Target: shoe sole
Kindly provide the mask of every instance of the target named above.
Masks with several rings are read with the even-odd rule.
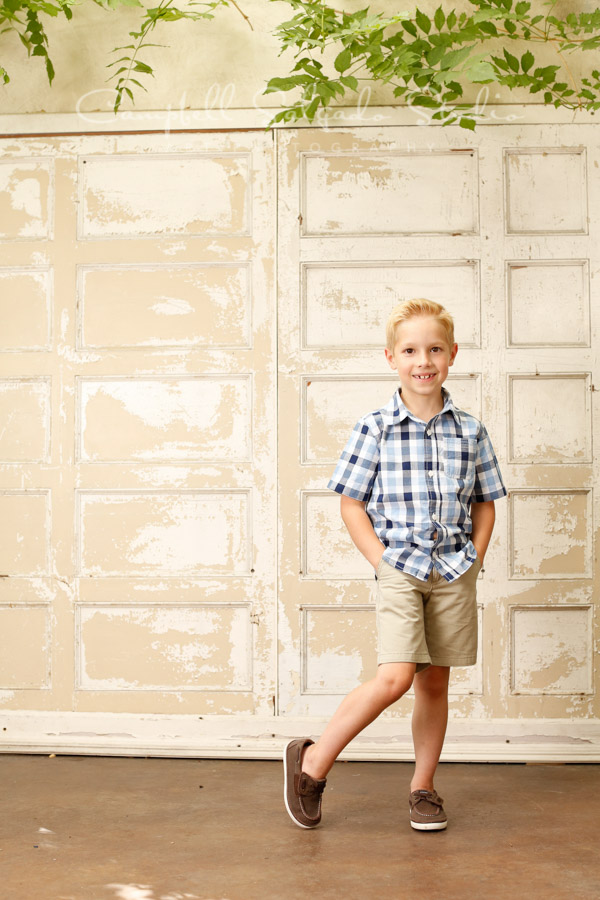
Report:
[[[444,830],[447,826],[447,822],[433,823],[416,823],[411,820],[410,823],[412,828],[416,830],[421,830],[425,831],[434,830]]]
[[[286,744],[283,755],[284,771],[284,800],[286,809],[292,821],[299,827],[310,830],[318,826],[315,825],[307,825],[297,820],[290,809],[288,802],[287,789],[288,780],[287,775],[287,767],[288,749],[293,742],[298,739],[293,739]]]

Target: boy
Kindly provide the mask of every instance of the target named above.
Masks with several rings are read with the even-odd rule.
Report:
[[[284,800],[292,820],[301,827],[314,828],[321,820],[321,799],[327,775],[340,751],[387,707],[403,696],[413,683],[415,696],[412,728],[416,764],[409,795],[410,826],[418,830],[441,830],[447,827],[447,816],[432,782],[442,749],[448,717],[448,686],[450,666],[474,665],[477,651],[476,578],[482,566],[495,521],[494,500],[507,494],[486,428],[476,418],[454,407],[443,384],[457,355],[452,316],[438,303],[416,298],[396,306],[387,324],[385,356],[391,368],[399,373],[400,387],[385,407],[358,420],[327,487],[341,494],[341,515],[354,543],[375,569],[378,586],[377,606],[378,666],[375,678],[355,688],[342,702],[317,743],[307,738],[290,740],[284,752]]]

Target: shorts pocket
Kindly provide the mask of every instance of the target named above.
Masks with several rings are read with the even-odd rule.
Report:
[[[442,449],[442,461],[445,474],[451,478],[466,479],[470,471],[474,466],[476,458],[476,440],[464,438],[445,438]]]

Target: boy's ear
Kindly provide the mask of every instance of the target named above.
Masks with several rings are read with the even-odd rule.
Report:
[[[397,367],[395,362],[393,353],[386,347],[384,351],[386,359],[391,368],[395,370]]]
[[[457,343],[454,343],[453,347],[452,347],[450,356],[449,365],[453,365],[455,359],[458,351],[458,347]]]

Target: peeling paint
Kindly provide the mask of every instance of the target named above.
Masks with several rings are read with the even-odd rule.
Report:
[[[83,347],[212,347],[249,347],[251,343],[251,269],[247,263],[205,264],[194,263],[171,265],[81,267],[79,271],[79,320],[80,340]]]
[[[252,389],[249,375],[236,377],[172,379],[82,380],[80,396],[80,427],[81,459],[91,461],[139,459],[144,460],[204,460],[249,461],[251,456],[251,437]],[[113,426],[107,435],[105,424],[109,420]]]
[[[305,204],[303,229],[305,234],[341,234],[448,233],[459,232],[472,233],[477,230],[476,191],[474,157],[448,152],[392,154],[379,156],[366,151],[360,154],[309,154],[303,157],[301,176]]]
[[[188,236],[210,234],[242,234],[246,232],[248,215],[247,191],[249,182],[248,159],[243,155],[237,157],[217,154],[213,156],[160,155],[113,157],[88,157],[82,165],[83,175],[81,188],[82,232],[85,238],[147,236],[184,233]]]
[[[246,690],[250,689],[249,629],[250,625],[247,605],[221,605],[212,607],[199,605],[192,607],[173,606],[169,609],[154,606],[79,608],[80,642],[79,688],[83,690]],[[131,655],[131,646],[139,647],[138,654]],[[112,647],[108,656],[105,647]]]
[[[0,160],[0,239],[33,239],[49,237],[52,181],[51,161],[13,160]]]
[[[441,132],[437,144],[426,129],[291,130],[280,134],[279,235],[274,235],[276,184],[270,135],[105,136],[23,140],[4,152],[37,154],[0,164],[0,223],[9,264],[0,268],[2,376],[20,386],[0,391],[0,453],[5,485],[0,504],[0,594],[3,707],[172,714],[273,715],[276,643],[280,641],[281,715],[329,716],[346,690],[375,673],[372,614],[376,588],[372,571],[352,545],[339,516],[339,504],[323,490],[329,468],[356,417],[388,399],[382,331],[390,306],[403,296],[435,296],[454,313],[460,352],[448,385],[457,403],[485,420],[514,498],[513,510],[498,502],[496,529],[480,585],[483,651],[477,666],[453,671],[450,705],[454,718],[537,720],[597,718],[591,607],[595,600],[592,490],[598,481],[591,441],[595,430],[589,282],[598,274],[568,236],[588,227],[585,192],[585,150],[542,155],[535,142],[560,141],[563,130],[495,128],[477,137]],[[279,631],[275,633],[276,475],[279,479]],[[387,744],[398,720],[411,714],[412,696],[390,708]],[[513,246],[516,259],[505,259],[504,225],[515,235],[539,229]],[[54,205],[62,228],[51,241]],[[506,293],[488,288],[506,274]],[[275,273],[280,281],[278,319],[274,302]],[[60,177],[53,186],[54,159],[60,159]],[[42,378],[52,378],[51,394],[40,387]],[[279,357],[275,355],[275,321],[280,333]],[[275,236],[281,249],[276,271]]]

